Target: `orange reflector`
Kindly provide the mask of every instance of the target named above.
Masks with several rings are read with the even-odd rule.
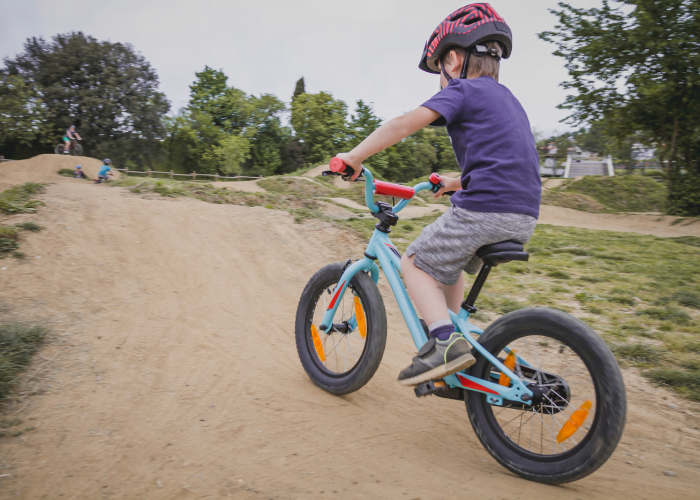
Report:
[[[446,387],[446,383],[443,381],[434,381],[433,383],[434,387],[438,388],[442,388]]]
[[[321,342],[316,326],[312,324],[311,327],[311,332],[314,346],[318,356],[322,362],[325,362],[325,355],[323,346]]]
[[[586,400],[571,416],[559,432],[556,438],[557,443],[561,443],[571,437],[580,427],[586,419],[592,406],[592,402],[590,400]]]
[[[363,308],[359,297],[355,296],[354,299],[354,303],[355,315],[357,324],[361,337],[365,339],[366,333],[366,320]]]
[[[508,354],[503,364],[507,368],[513,372],[516,362],[516,350],[511,350]],[[499,384],[503,386],[509,386],[510,382],[509,377],[505,373],[501,373],[499,380]]]

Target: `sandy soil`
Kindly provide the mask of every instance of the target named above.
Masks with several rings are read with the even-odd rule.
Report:
[[[666,237],[693,236],[700,236],[700,219],[695,218],[685,220],[679,223],[673,224],[680,219],[675,216],[667,216],[656,213],[618,214],[601,214],[584,212],[562,207],[546,206],[541,206],[540,211],[539,223],[561,226],[569,226],[585,228],[638,233]]]
[[[384,360],[373,380],[360,391],[344,397],[331,396],[310,383],[298,360],[293,335],[295,309],[301,290],[312,273],[326,263],[362,255],[358,237],[321,222],[294,224],[287,213],[259,208],[209,204],[191,199],[142,198],[127,190],[54,176],[55,157],[33,159],[36,177],[52,181],[38,214],[28,217],[47,227],[44,232],[28,235],[22,248],[31,258],[24,262],[6,259],[0,272],[1,297],[18,317],[43,319],[53,324],[54,337],[27,374],[27,390],[3,413],[35,427],[21,436],[0,440],[0,498],[84,498],[215,499],[361,498],[608,499],[697,498],[700,481],[700,439],[698,407],[646,383],[635,371],[625,371],[629,400],[629,419],[621,445],[607,464],[593,476],[568,486],[550,487],[518,479],[496,464],[478,442],[469,425],[463,404],[436,398],[419,399],[395,381],[399,370],[409,363],[415,349],[383,277],[380,283],[389,314],[389,335]],[[14,162],[0,166],[0,183],[14,182],[30,163]]]

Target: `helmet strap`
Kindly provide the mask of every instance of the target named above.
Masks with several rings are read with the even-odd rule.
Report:
[[[442,73],[445,77],[448,83],[453,79],[446,71],[445,69],[445,65],[444,60],[446,55],[445,53],[441,56],[440,61],[441,65],[440,63]]]
[[[467,51],[467,52],[463,65],[460,76],[460,79],[465,79],[467,76],[468,67],[471,53],[471,51]]]
[[[460,75],[459,79],[465,79],[467,75],[468,68],[471,52],[472,51],[467,51],[463,64]],[[446,72],[445,67],[444,58],[445,60],[446,52],[440,58],[440,63],[442,73],[445,77],[448,83],[454,79]]]

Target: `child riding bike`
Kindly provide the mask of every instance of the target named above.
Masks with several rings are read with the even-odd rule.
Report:
[[[71,125],[66,131],[63,139],[64,143],[63,154],[69,154],[71,146],[71,141],[76,140],[83,140],[77,132],[75,125]]]
[[[510,30],[504,21],[488,3],[474,3],[461,8],[451,14],[434,30],[425,46],[419,66],[422,70],[440,75],[440,92],[413,111],[388,121],[351,151],[336,155],[354,169],[353,180],[361,174],[363,161],[429,125],[446,126],[462,173],[459,179],[443,177],[444,186],[433,196],[438,197],[453,190],[451,209],[423,230],[401,259],[401,269],[409,294],[428,325],[430,338],[399,376],[399,383],[406,385],[417,385],[423,382],[440,379],[469,367],[475,362],[470,345],[461,334],[456,332],[448,310],[458,311],[464,297],[465,285],[462,271],[475,275],[482,263],[475,253],[482,246],[509,240],[526,244],[534,231],[539,213],[541,186],[538,168],[539,160],[527,115],[519,102],[506,87],[498,83],[500,60],[511,55],[512,39]]]
[[[112,174],[110,164],[111,166],[111,159],[104,159],[103,164],[98,173],[97,179],[95,179],[95,183],[99,184],[100,183],[107,181]]]

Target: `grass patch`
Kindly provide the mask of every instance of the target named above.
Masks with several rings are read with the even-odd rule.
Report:
[[[689,314],[676,308],[668,306],[664,308],[656,307],[648,308],[640,311],[636,314],[645,315],[660,320],[667,320],[682,325],[686,325],[691,322],[691,318]]]
[[[16,227],[23,230],[34,232],[38,232],[44,229],[45,228],[33,222],[29,221],[23,223],[15,224],[15,228]]]
[[[278,192],[262,193],[252,193],[232,190],[225,188],[219,188],[212,185],[189,182],[162,180],[122,178],[109,184],[113,186],[128,187],[131,192],[140,194],[152,192],[165,197],[190,197],[214,204],[229,204],[283,210],[292,214],[296,222],[314,218],[319,219],[328,219],[321,210],[319,204],[310,196],[300,196],[307,183],[313,188],[313,183],[304,180],[283,178],[270,178],[265,181],[274,181],[267,184],[275,188]]]
[[[36,207],[43,204],[41,201],[32,199],[35,194],[44,192],[46,184],[32,182],[28,182],[20,185],[15,186],[0,193],[0,211],[10,214],[17,213],[23,213],[36,212]]]
[[[656,369],[644,374],[654,382],[668,386],[674,389],[687,398],[696,401],[700,401],[700,370],[689,371],[674,369]]]
[[[29,231],[36,232],[45,229],[34,222],[26,222],[11,226],[0,225],[0,259],[6,258],[9,255],[19,259],[25,258],[25,254],[21,252],[17,251],[20,245],[21,235],[22,231]]]
[[[75,178],[75,169],[64,168],[59,170],[58,170],[57,174],[66,177]],[[85,176],[85,180],[90,180],[89,177]]]
[[[569,184],[564,188],[563,192],[571,194],[576,193],[590,197],[609,211],[618,212],[664,212],[667,206],[667,189],[665,185],[647,176],[638,175],[610,176],[587,176],[580,180]]]
[[[0,401],[9,396],[15,383],[17,373],[23,369],[30,361],[32,356],[46,336],[48,330],[40,325],[34,325],[22,323],[2,323],[0,327]]]
[[[683,306],[692,308],[696,309],[700,309],[700,295],[696,293],[685,290],[680,290],[672,295],[671,299],[675,301],[679,304]]]
[[[645,364],[658,361],[662,358],[662,352],[658,349],[648,345],[640,343],[632,343],[630,344],[613,345],[612,349],[618,358],[633,362],[639,364]]]
[[[584,194],[566,192],[551,190],[543,190],[541,204],[546,205],[556,206],[594,213],[599,213],[607,211],[606,207],[591,197]]]

